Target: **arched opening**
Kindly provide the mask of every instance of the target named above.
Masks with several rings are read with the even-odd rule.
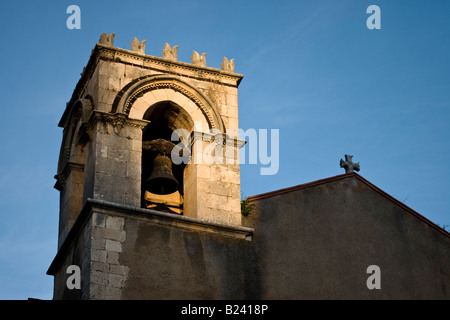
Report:
[[[86,142],[83,135],[84,129],[83,124],[89,113],[93,107],[91,100],[87,99],[79,99],[74,104],[67,115],[63,115],[59,125],[64,128],[63,135],[58,164],[58,171],[55,176],[56,180],[55,187],[60,193],[60,208],[59,235],[58,246],[61,246],[67,235],[78,217],[83,206],[83,197],[85,178],[84,170],[86,159]]]
[[[174,147],[179,148],[182,142],[175,129],[184,129],[189,133],[193,127],[193,123],[188,113],[174,102],[168,101],[163,101],[155,104],[148,108],[143,117],[144,120],[150,121],[143,130],[142,156],[141,197],[141,205],[142,207],[170,213],[183,214],[184,182],[184,170],[186,165],[186,161],[177,164],[172,161],[171,152]]]
[[[131,119],[142,119],[149,106],[164,100],[169,100],[181,106],[190,117],[189,122],[195,121],[204,122],[204,128],[215,129],[225,133],[225,126],[219,111],[213,102],[203,93],[180,77],[163,74],[164,75],[148,75],[137,78],[123,87],[116,97],[112,104],[111,113],[121,113],[128,114]]]

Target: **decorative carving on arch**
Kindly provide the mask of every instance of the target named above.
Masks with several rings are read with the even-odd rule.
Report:
[[[87,100],[83,99],[78,99],[74,104],[68,117],[71,121],[66,121],[64,129],[63,136],[58,164],[58,174],[62,171],[67,163],[71,160],[70,157],[72,152],[74,137],[78,128],[79,122],[82,117],[83,113],[83,106]]]
[[[111,113],[122,113],[129,114],[134,102],[148,92],[153,90],[164,89],[172,89],[184,95],[196,104],[202,112],[209,125],[210,129],[217,129],[224,133],[225,130],[224,123],[217,109],[210,99],[189,84],[177,77],[164,75],[152,75],[138,78],[124,87],[117,95],[112,107]]]

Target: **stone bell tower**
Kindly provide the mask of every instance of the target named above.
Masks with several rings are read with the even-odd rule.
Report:
[[[249,230],[241,226],[240,197],[239,149],[246,143],[238,139],[238,86],[243,76],[234,72],[234,61],[224,58],[220,69],[206,67],[205,55],[194,51],[190,63],[177,61],[177,46],[164,45],[162,58],[145,54],[145,40],[140,42],[134,37],[130,50],[114,47],[114,34],[103,33],[95,47],[59,123],[63,131],[63,135],[55,186],[60,192],[60,204],[58,252],[47,273],[55,276],[55,299],[66,298],[96,299],[111,298],[122,298],[129,274],[135,272],[131,263],[123,264],[123,256],[133,256],[133,246],[126,250],[130,237],[139,237],[138,221],[149,219],[154,223],[161,223],[227,234],[239,238],[247,238]],[[68,264],[81,267],[81,289],[67,289],[66,282]]]

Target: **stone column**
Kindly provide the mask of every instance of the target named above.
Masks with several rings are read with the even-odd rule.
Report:
[[[230,138],[221,133],[217,134],[203,133],[195,132],[192,140],[192,154],[190,163],[186,166],[184,174],[185,191],[184,194],[185,198],[184,211],[184,215],[227,224],[237,225],[241,225],[240,196],[239,148],[243,146],[246,142],[234,138]]]
[[[105,200],[117,203],[130,205],[139,207],[141,199],[141,167],[142,145],[142,128],[149,122],[142,120],[128,119],[126,115],[120,114],[111,115],[107,113],[95,112],[90,120],[91,142],[86,162],[86,179],[83,202],[89,198],[101,200]]]

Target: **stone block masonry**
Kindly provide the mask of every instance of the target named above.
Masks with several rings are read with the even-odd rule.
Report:
[[[122,245],[126,239],[126,232],[124,229],[124,219],[121,217],[117,217],[96,212],[93,212],[92,224],[91,247],[91,258],[90,293],[90,299],[102,299],[115,300],[121,298],[121,293],[127,279],[129,271],[128,267],[120,264],[119,259],[119,255],[122,251]]]

